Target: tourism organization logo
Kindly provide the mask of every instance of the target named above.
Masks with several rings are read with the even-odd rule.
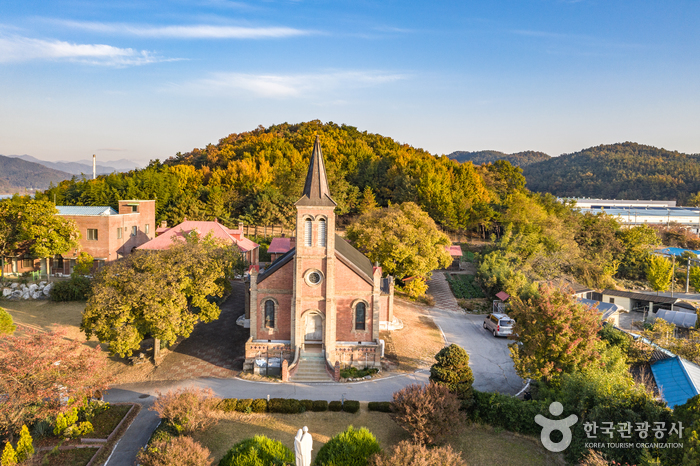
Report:
[[[666,422],[620,422],[616,424],[612,422],[601,422],[599,427],[598,422],[584,422],[583,427],[587,439],[595,439],[594,441],[585,443],[585,448],[597,449],[608,448],[618,449],[627,448],[683,448],[683,443],[675,442],[659,442],[667,435],[676,435],[679,440],[683,438],[683,426],[681,421],[671,423],[670,429],[666,428]],[[534,419],[537,424],[542,426],[541,441],[544,447],[550,451],[556,453],[562,452],[571,445],[572,437],[571,427],[578,422],[579,418],[574,413],[561,420],[547,418],[539,413]],[[550,403],[549,410],[550,414],[556,417],[563,413],[563,405],[557,401]],[[562,439],[557,442],[551,441],[551,434],[556,431],[562,432]],[[607,436],[610,442],[597,442],[599,430],[602,435]],[[620,441],[611,441],[618,436]],[[637,436],[637,442],[633,441],[633,436]]]
[[[571,428],[578,420],[578,416],[572,414],[566,418],[559,420],[553,420],[539,414],[535,416],[535,422],[542,427],[541,440],[545,448],[552,452],[560,452],[564,450],[570,445],[572,438]],[[563,405],[557,401],[550,403],[549,412],[554,416],[560,416],[563,411]],[[553,431],[558,431],[562,433],[562,440],[554,443],[551,439],[551,435]]]

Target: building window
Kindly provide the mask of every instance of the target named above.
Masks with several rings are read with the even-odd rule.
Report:
[[[146,224],[145,227],[145,234],[149,234],[150,229],[150,225],[148,224]]]
[[[121,227],[119,228],[117,228],[117,239],[121,239],[122,237],[122,231]]]
[[[275,328],[275,303],[271,300],[266,300],[264,307],[264,317],[265,327],[269,329]]]
[[[33,259],[29,258],[23,258],[22,263],[23,268],[26,268],[33,267]]]
[[[135,213],[138,212],[138,205],[130,205],[131,209],[131,211]]]
[[[305,228],[304,236],[305,240],[305,246],[310,247],[312,246],[312,221],[308,219],[304,222]]]
[[[354,327],[356,331],[364,331],[366,326],[365,324],[366,318],[366,306],[364,302],[358,302],[355,307],[355,322]]]
[[[322,218],[319,222],[318,237],[318,245],[322,247],[326,247],[326,220]]]
[[[304,279],[308,286],[316,286],[320,284],[323,280],[323,273],[316,269],[312,269],[307,271],[304,275]]]
[[[98,240],[98,230],[96,229],[87,229],[87,239],[90,240],[94,240],[94,241]]]
[[[609,302],[614,304],[615,300],[614,302],[614,298],[609,298]]]
[[[136,226],[132,226],[131,236],[136,236],[138,231],[138,227]]]

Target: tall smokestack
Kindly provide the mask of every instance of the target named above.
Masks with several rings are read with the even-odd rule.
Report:
[[[93,181],[96,177],[96,156],[97,155],[93,154]]]

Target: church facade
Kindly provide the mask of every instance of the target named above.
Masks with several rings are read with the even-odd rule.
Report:
[[[380,328],[387,328],[393,320],[393,278],[382,278],[382,270],[335,232],[335,202],[330,195],[320,142],[317,136],[311,159],[302,196],[296,204],[296,236],[294,246],[262,271],[255,265],[250,267],[249,311],[250,337],[246,345],[246,366],[249,370],[261,355],[282,351],[292,372],[305,351],[319,348],[331,373],[335,366],[379,367],[384,344],[379,339]]]

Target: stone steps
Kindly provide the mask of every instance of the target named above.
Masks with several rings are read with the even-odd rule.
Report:
[[[325,369],[326,365],[325,358],[321,352],[311,351],[312,352],[303,351],[300,355],[298,366],[291,380],[293,382],[300,382],[304,383],[309,382],[329,382],[333,380]]]

